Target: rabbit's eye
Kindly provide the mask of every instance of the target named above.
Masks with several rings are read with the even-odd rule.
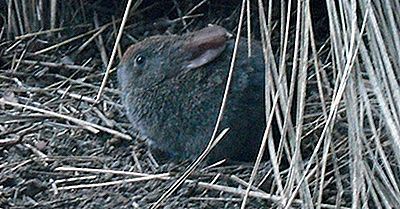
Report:
[[[139,54],[140,55],[137,55],[135,59],[135,63],[139,66],[141,66],[145,64],[146,60],[144,56]]]

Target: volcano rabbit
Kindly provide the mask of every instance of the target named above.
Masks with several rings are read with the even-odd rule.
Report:
[[[196,158],[206,147],[212,135],[222,100],[234,47],[234,40],[230,39],[227,31],[221,26],[210,26],[201,30],[179,36],[175,35],[153,36],[129,47],[125,53],[118,67],[118,79],[122,96],[122,103],[126,110],[126,114],[134,129],[143,137],[149,140],[151,147],[166,156],[175,160],[190,159]],[[247,49],[247,40],[243,38],[239,44],[238,52],[227,102],[219,130],[231,128],[209,155],[209,160],[213,161],[224,159],[239,161],[249,161],[255,159],[261,142],[266,123],[265,119],[264,94],[264,63],[261,42],[252,42],[253,56],[248,58]]]

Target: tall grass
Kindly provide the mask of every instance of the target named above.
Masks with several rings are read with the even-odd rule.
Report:
[[[398,206],[400,202],[399,183],[400,128],[399,117],[399,78],[400,56],[399,3],[395,1],[326,1],[329,24],[329,43],[328,54],[323,56],[316,47],[315,33],[319,30],[312,25],[309,1],[288,2],[287,8],[282,8],[281,34],[280,59],[276,63],[272,53],[266,51],[266,68],[268,76],[291,71],[292,77],[287,80],[272,76],[267,78],[270,82],[266,88],[269,92],[269,98],[280,97],[279,107],[274,110],[278,116],[283,112],[285,116],[282,131],[285,150],[275,150],[272,141],[268,144],[273,167],[275,194],[282,198],[279,208],[290,208],[295,198],[302,199],[302,208],[321,208],[325,202],[334,200],[336,207],[345,206],[353,208],[390,208]],[[302,147],[311,141],[304,141],[306,123],[304,119],[308,96],[307,86],[319,95],[317,101],[310,105],[319,107],[318,120],[314,121],[313,126],[320,127],[313,130],[316,137],[312,152]],[[270,45],[270,33],[265,14],[260,9],[260,25],[266,45]],[[287,175],[280,171],[279,162],[280,158],[286,158],[290,163]],[[287,50],[290,27],[295,28],[293,50]],[[295,124],[288,115],[291,103],[296,103]],[[332,86],[327,86],[323,77],[331,74]],[[287,11],[291,11],[293,6],[296,7],[296,17],[292,19]],[[286,56],[292,57],[293,63],[289,67],[286,63]],[[259,8],[265,7],[264,2],[258,0]],[[287,91],[286,86],[291,86]],[[291,85],[284,83],[289,81]]]

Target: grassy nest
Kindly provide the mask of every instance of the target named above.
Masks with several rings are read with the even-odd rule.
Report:
[[[213,1],[209,0],[183,1],[111,1],[96,0],[84,1],[17,1],[7,0],[0,3],[0,208],[272,208],[392,208],[400,205],[400,102],[399,80],[400,56],[400,4],[394,1],[368,3],[361,1],[313,2],[303,1]],[[241,34],[265,42],[268,61],[266,68],[271,76],[267,102],[271,108],[276,95],[277,107],[268,111],[278,116],[277,128],[283,133],[277,150],[268,153],[270,161],[229,165],[186,162],[161,162],[153,156],[146,144],[130,135],[128,122],[121,104],[115,76],[115,67],[129,45],[155,34],[180,34],[206,27],[209,23],[221,25],[236,36],[241,21]],[[288,73],[281,81],[278,77],[283,71]],[[121,25],[124,25],[121,38],[117,43]],[[285,110],[292,106],[291,116]],[[273,149],[274,145],[266,145],[266,149]]]

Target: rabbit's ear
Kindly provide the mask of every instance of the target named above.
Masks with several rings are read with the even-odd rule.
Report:
[[[220,55],[225,48],[228,39],[230,35],[225,28],[218,26],[211,26],[201,30],[188,34],[185,40],[183,49],[185,53],[187,53],[189,58],[187,61],[186,68],[189,69],[197,68],[212,61]]]

